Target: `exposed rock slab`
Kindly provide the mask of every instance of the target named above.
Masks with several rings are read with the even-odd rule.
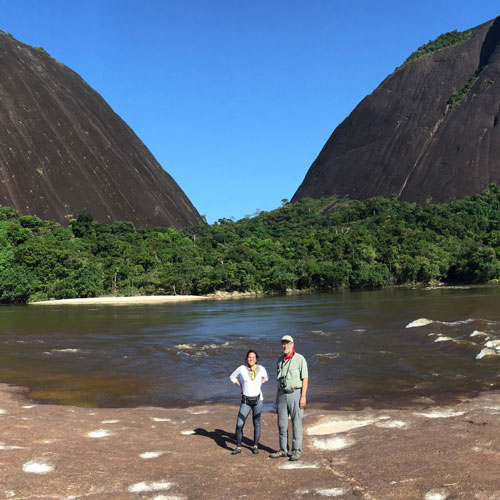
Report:
[[[267,412],[263,414],[261,452],[256,456],[246,447],[240,455],[229,455],[233,445],[237,405],[214,404],[184,408],[94,409],[47,405],[32,405],[18,389],[0,384],[0,498],[58,500],[83,498],[92,500],[189,499],[286,498],[291,499],[332,497],[345,499],[388,500],[414,499],[429,500],[498,498],[500,455],[500,393],[486,393],[475,399],[444,408],[437,407],[409,410],[326,411],[319,408],[306,409],[304,456],[295,464],[285,459],[268,459],[268,453],[277,444],[276,415]],[[251,435],[251,422],[247,422],[246,435]]]
[[[137,136],[103,99],[74,72],[45,53],[24,44],[1,32],[0,44],[0,204],[13,206],[23,214],[35,215],[43,219],[52,219],[64,223],[84,209],[102,223],[128,219],[138,226],[153,225],[180,227],[202,223],[198,212],[171,176],[164,170]]]
[[[293,201],[306,197],[317,198],[339,195],[359,199],[396,194],[402,201],[424,203],[442,203],[465,197],[480,191],[492,183],[500,183],[500,17],[471,30],[470,40],[435,52],[408,63],[387,77],[373,93],[367,96],[335,130],[310,168],[303,182],[293,197]],[[448,105],[450,98],[460,92],[475,75],[477,80],[463,98],[453,106]]]

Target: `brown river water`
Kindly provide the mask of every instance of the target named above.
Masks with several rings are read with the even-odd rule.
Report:
[[[0,381],[30,387],[30,396],[38,401],[94,407],[136,406],[143,405],[175,406],[205,401],[236,402],[239,389],[228,381],[230,373],[244,361],[246,350],[256,349],[272,380],[262,388],[266,402],[272,402],[275,392],[274,368],[280,352],[280,337],[285,334],[294,336],[296,350],[304,355],[309,363],[310,387],[308,400],[335,408],[374,406],[409,407],[421,398],[431,397],[437,402],[448,402],[486,390],[500,388],[500,287],[459,287],[434,289],[393,289],[322,294],[125,306],[61,306],[0,306]]]

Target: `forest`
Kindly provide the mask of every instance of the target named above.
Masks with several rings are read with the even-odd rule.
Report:
[[[231,292],[284,293],[288,290],[328,291],[349,288],[369,288],[399,285],[494,283],[500,278],[500,188],[493,184],[479,194],[443,205],[422,206],[389,198],[377,197],[362,201],[343,198],[306,199],[293,203],[284,200],[282,207],[238,220],[220,219],[213,224],[190,227],[180,230],[162,227],[135,228],[131,222],[99,223],[88,213],[82,212],[66,226],[29,215],[21,215],[12,208],[0,205],[0,303],[12,303],[78,297],[180,294],[208,294],[220,291]]]

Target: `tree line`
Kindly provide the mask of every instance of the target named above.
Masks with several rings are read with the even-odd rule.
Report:
[[[389,198],[377,197],[362,201],[334,197],[320,200],[304,199],[294,203],[285,202],[280,208],[236,221],[221,218],[215,224],[190,227],[180,230],[162,227],[135,228],[131,222],[99,223],[88,213],[82,212],[65,227],[58,223],[19,213],[10,207],[0,206],[0,303],[19,303],[56,298],[91,297],[108,295],[205,294],[223,291],[282,293],[289,289],[317,291],[395,285],[445,283],[487,283],[500,278],[500,187],[491,184],[488,189],[469,198],[438,206],[422,206]]]

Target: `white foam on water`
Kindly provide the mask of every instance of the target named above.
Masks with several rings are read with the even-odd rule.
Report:
[[[119,420],[104,420],[100,422],[103,424],[110,424],[119,423]]]
[[[416,320],[415,320],[406,325],[405,329],[406,328],[411,328],[425,326],[429,324],[434,323],[434,321],[426,318],[421,318]]]
[[[476,320],[472,318],[469,318],[465,320],[451,321],[453,322],[437,321],[437,323],[438,323],[449,326],[455,326],[469,323],[478,320]]]
[[[151,417],[151,421],[152,420],[156,422],[171,422],[171,419],[169,418],[163,418]]]
[[[335,353],[321,353],[315,354],[311,357],[316,358],[320,358],[335,359],[340,357],[341,355],[341,353],[337,353],[339,352]]]
[[[191,414],[196,415],[202,414],[206,414],[210,412],[209,411],[205,409],[206,410],[195,410],[190,409],[186,410]]]
[[[175,348],[180,349],[191,349],[195,346],[188,344],[178,344],[180,345],[176,345]]]
[[[27,409],[33,408],[35,406],[33,405],[24,405],[26,406],[22,406],[22,408]]]
[[[451,409],[437,409],[427,412],[417,412],[413,415],[423,416],[429,418],[449,418],[464,415],[466,411],[458,411]]]
[[[70,348],[66,348],[62,349],[53,349],[49,352],[56,353],[54,352],[65,353],[76,353],[81,351],[80,349]]]
[[[150,459],[157,458],[161,456],[167,452],[164,451],[154,451],[150,452],[146,452],[139,454],[140,458],[145,459]]]
[[[366,332],[368,330],[361,328],[357,329],[354,329],[353,332],[360,333]]]
[[[336,497],[344,495],[349,491],[341,488],[332,488],[324,489],[316,488],[316,493],[322,496],[331,497]]]
[[[311,333],[316,334],[325,335],[325,332],[322,330],[311,330]]]
[[[452,341],[454,340],[450,337],[439,335],[438,336],[434,341],[435,343],[440,342]]]
[[[41,474],[45,474],[53,471],[55,467],[42,458],[37,458],[26,463],[22,467],[24,472],[29,473]]]
[[[316,436],[340,433],[349,431],[353,429],[370,425],[378,421],[378,419],[370,418],[349,418],[333,417],[323,423],[310,427],[306,431],[308,435]]]
[[[210,355],[210,351],[216,351],[222,348],[225,348],[235,343],[227,340],[225,343],[219,344],[214,343],[208,344],[199,345],[195,344],[179,344],[173,347],[168,349],[169,350],[175,349],[178,355],[180,353],[186,356],[198,358],[201,357],[206,357]]]
[[[489,337],[490,336],[486,333],[481,331],[475,330],[470,334],[470,337],[474,337],[479,336]]]
[[[464,319],[466,320],[450,321],[440,321],[432,320],[425,318],[420,318],[413,321],[406,325],[406,328],[418,327],[425,326],[432,323],[436,323],[448,326],[455,326],[469,323],[477,320],[472,318]]]
[[[500,349],[500,340],[490,340],[485,343],[485,347],[492,348],[497,350]]]
[[[136,483],[128,487],[128,491],[134,493],[153,492],[167,490],[173,486],[173,482],[161,481],[155,482],[142,482]]]
[[[441,489],[434,489],[436,490],[431,490],[427,492],[424,498],[426,500],[445,500],[449,497],[449,493],[447,490]]]
[[[180,432],[182,433],[180,434],[185,435],[190,435],[195,434],[195,431],[193,430],[185,430]]]
[[[408,424],[400,420],[390,420],[392,421],[380,422],[375,424],[375,426],[380,428],[395,429],[403,429],[408,427]]]
[[[298,461],[294,462],[288,462],[279,466],[278,468],[281,469],[296,469],[315,468],[319,468],[318,464],[313,463],[309,463],[301,461]]]
[[[100,438],[105,437],[110,435],[110,434],[107,430],[103,429],[98,429],[100,430],[89,432],[87,435],[88,437],[93,438]]]
[[[355,442],[355,440],[338,437],[326,439],[313,439],[313,445],[318,449],[331,451],[335,451],[343,449],[352,446]]]
[[[481,359],[485,357],[498,356],[498,355],[497,351],[489,348],[484,348],[479,352],[481,353],[477,354],[476,359]]]

